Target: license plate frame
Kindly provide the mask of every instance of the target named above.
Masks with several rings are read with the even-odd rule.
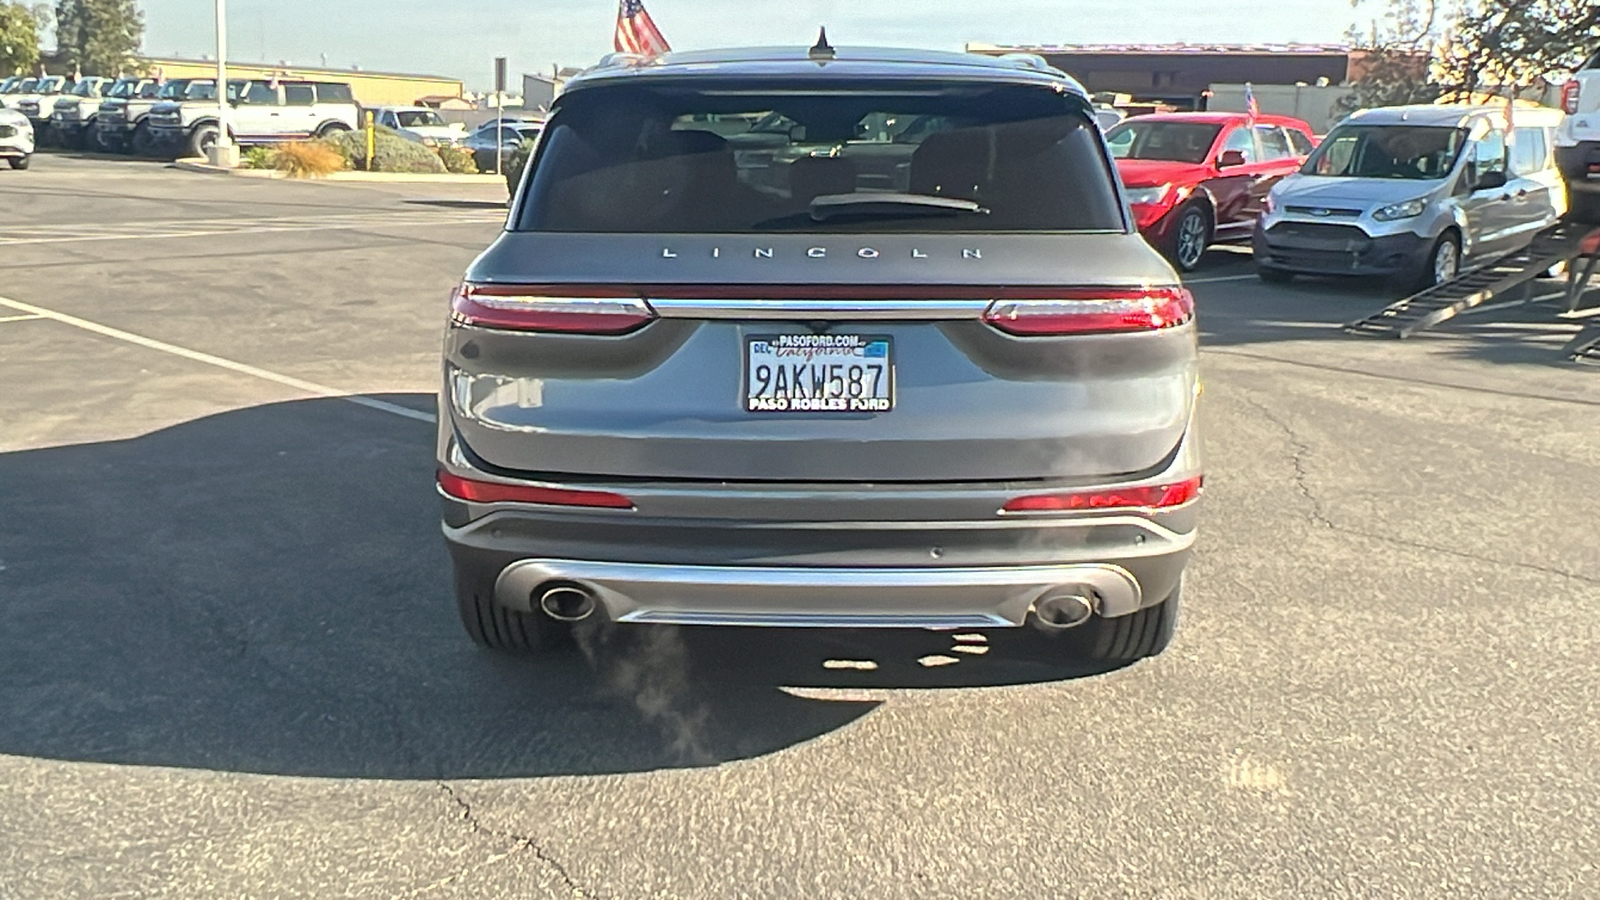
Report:
[[[741,391],[745,412],[759,414],[874,414],[892,412],[897,401],[893,338],[886,334],[750,334],[741,343]],[[798,371],[802,380],[797,383],[793,378]],[[860,374],[851,370],[860,366]]]

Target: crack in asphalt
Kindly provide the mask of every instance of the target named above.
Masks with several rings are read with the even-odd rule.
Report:
[[[1284,432],[1292,450],[1291,461],[1294,471],[1294,483],[1298,491],[1311,506],[1310,519],[1313,523],[1331,529],[1337,528],[1327,514],[1322,502],[1311,489],[1305,461],[1311,450],[1309,443],[1302,439],[1292,427],[1263,404],[1247,396],[1241,396],[1242,401],[1260,411],[1262,415]]]
[[[461,818],[474,833],[512,842],[517,848],[529,851],[541,862],[554,872],[574,897],[589,900],[596,897],[583,889],[562,864],[541,847],[534,838],[491,828],[478,820],[469,803],[456,793],[449,784],[442,781],[436,783],[441,790],[459,809]]]
[[[1265,418],[1284,432],[1291,449],[1290,458],[1294,471],[1293,480],[1297,490],[1311,506],[1308,521],[1335,532],[1401,546],[1497,565],[1523,569],[1566,578],[1588,584],[1600,585],[1600,579],[1578,573],[1534,563],[1500,559],[1476,553],[1444,547],[1387,534],[1379,534],[1336,523],[1329,517],[1321,500],[1311,488],[1309,474],[1304,462],[1311,451],[1310,445],[1283,419],[1259,401],[1240,395],[1242,402],[1260,411]]]

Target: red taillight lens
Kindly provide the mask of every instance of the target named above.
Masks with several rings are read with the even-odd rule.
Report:
[[[571,288],[546,286],[485,285],[462,284],[452,297],[453,316],[458,323],[489,328],[525,331],[604,335],[621,335],[637,330],[655,318],[655,313],[645,300],[624,290],[608,288]]]
[[[1563,87],[1561,95],[1561,106],[1565,113],[1572,115],[1578,113],[1581,93],[1581,84],[1578,80],[1574,79],[1568,81]]]
[[[1010,334],[1022,336],[1089,334],[1154,330],[1181,325],[1194,318],[1194,302],[1191,294],[1182,287],[1142,289],[1066,289],[1054,292],[1050,298],[995,300],[984,314],[986,323]]]
[[[448,495],[457,499],[475,502],[518,502],[553,505],[621,509],[631,509],[635,506],[629,498],[615,493],[542,487],[527,485],[511,485],[467,479],[440,469],[437,474],[438,486]]]
[[[1060,493],[1022,496],[1007,502],[1002,509],[1003,512],[1049,512],[1107,510],[1137,508],[1163,508],[1179,506],[1198,498],[1204,478],[1198,476],[1184,481],[1166,485],[1153,485],[1101,491]]]

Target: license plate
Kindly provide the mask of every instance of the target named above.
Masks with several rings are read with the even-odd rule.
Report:
[[[891,339],[884,336],[825,334],[787,334],[746,337],[744,362],[745,408],[750,412],[886,412],[892,410],[894,401],[894,371]]]

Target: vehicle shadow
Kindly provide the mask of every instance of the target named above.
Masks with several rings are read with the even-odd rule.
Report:
[[[484,200],[450,199],[406,198],[401,201],[408,204],[447,208],[466,209],[506,209],[508,204],[507,200],[491,201]]]
[[[530,658],[503,657],[473,647],[456,620],[432,479],[432,429],[426,424],[334,399],[313,399],[229,411],[127,440],[0,453],[0,755],[310,776],[465,778],[623,772],[711,764],[770,753],[846,726],[874,710],[885,690],[1019,684],[1079,677],[1095,671],[1016,649],[1018,643],[928,632],[886,633],[644,628],[584,631],[571,651]],[[386,395],[379,399],[420,410],[433,402],[427,395]]]

